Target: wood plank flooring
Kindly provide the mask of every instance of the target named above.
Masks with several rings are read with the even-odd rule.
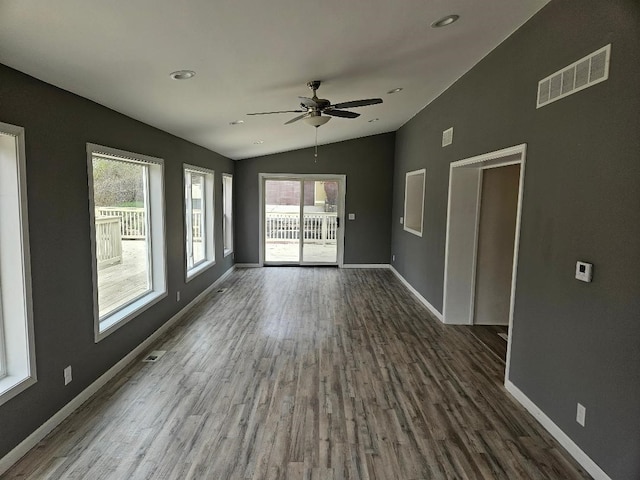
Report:
[[[237,270],[225,281],[226,293],[209,295],[151,349],[168,351],[156,364],[135,362],[76,412],[2,477],[8,479],[303,479],[307,480],[522,479],[581,479],[590,478],[503,389],[503,365],[464,328],[443,325],[429,315],[388,270],[343,270],[327,268],[267,268]]]
[[[504,364],[506,363],[507,351],[507,340],[498,334],[508,335],[508,326],[480,325],[472,325],[470,326],[465,326],[473,336]]]

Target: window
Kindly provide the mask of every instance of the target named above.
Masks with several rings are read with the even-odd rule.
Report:
[[[406,174],[405,194],[404,215],[404,230],[421,237],[423,232],[423,214],[425,186],[425,179],[426,169],[411,171]]]
[[[142,311],[166,296],[166,272],[164,227],[163,166],[162,159],[122,151],[97,145],[87,144],[91,215],[94,280],[94,309],[96,342],[129,321]]]
[[[214,184],[214,171],[189,165],[184,165],[185,207],[185,233],[187,280],[214,264],[215,259],[214,244],[214,194],[213,190]]]
[[[228,174],[222,174],[223,190],[223,227],[224,249],[224,255],[227,256],[233,252],[233,213],[232,211],[233,207],[232,198],[233,194],[232,175]]]
[[[20,127],[0,123],[0,404],[4,403],[36,382],[35,354],[33,336],[28,229],[24,147],[24,130]]]

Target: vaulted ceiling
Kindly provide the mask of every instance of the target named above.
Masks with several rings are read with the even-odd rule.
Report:
[[[351,109],[362,115],[356,119],[335,118],[318,129],[318,143],[322,144],[397,130],[545,5],[549,0],[325,0],[317,2],[306,0],[109,0],[1,0],[0,5],[0,62],[40,79],[234,159],[239,159],[313,146],[315,139],[314,129],[302,121],[284,126],[296,113],[255,116],[246,113],[300,109],[298,96],[312,96],[305,84],[311,80],[323,80],[318,96],[335,103],[364,98],[381,97],[383,104]],[[432,28],[430,24],[452,13],[461,17],[448,27]],[[191,80],[173,80],[169,73],[185,69],[197,72]],[[396,94],[386,93],[396,88],[404,89]]]

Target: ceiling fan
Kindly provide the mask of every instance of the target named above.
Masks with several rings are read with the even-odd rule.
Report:
[[[377,98],[357,100],[333,104],[328,99],[321,99],[317,97],[316,93],[322,82],[317,80],[308,82],[307,85],[312,91],[314,95],[310,98],[306,97],[299,97],[301,109],[281,111],[250,113],[247,115],[261,115],[283,113],[303,113],[284,123],[287,125],[302,120],[316,128],[328,122],[331,117],[356,118],[360,116],[360,114],[342,109],[347,108],[352,108],[379,104],[383,102],[382,98]]]

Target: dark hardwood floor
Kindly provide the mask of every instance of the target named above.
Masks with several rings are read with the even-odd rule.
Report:
[[[13,467],[2,478],[49,479],[371,479],[389,480],[438,479],[581,479],[590,478],[527,412],[512,400],[503,387],[503,364],[464,327],[444,326],[427,312],[389,271],[312,268],[238,269],[224,283],[225,293],[213,293],[182,319],[176,327],[151,348],[168,352],[156,363],[134,362]]]
[[[507,351],[507,342],[506,337],[508,334],[508,327],[504,326],[482,325],[473,325],[471,326],[466,326],[472,336],[500,360],[503,364],[506,363]],[[501,337],[501,333],[505,338]]]

